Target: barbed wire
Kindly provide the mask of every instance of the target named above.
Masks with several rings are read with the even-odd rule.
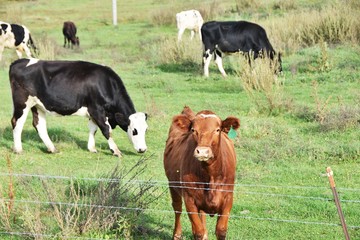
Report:
[[[175,213],[190,214],[195,214],[206,215],[210,216],[210,214],[194,212],[178,211],[160,209],[145,208],[131,207],[115,206],[111,206],[91,204],[76,203],[66,202],[42,201],[26,200],[15,200],[0,198],[3,201],[12,201],[16,203],[23,203],[34,204],[45,205],[43,204],[50,205],[57,205],[73,207],[91,207],[95,208],[114,209],[126,210],[137,211],[150,211],[158,213],[164,213],[171,214]],[[310,221],[294,220],[290,219],[268,218],[244,216],[229,214],[231,215],[222,215],[216,214],[216,216],[229,216],[229,218],[238,218],[254,220],[270,221],[281,222],[291,223],[320,225],[335,226],[341,226],[341,224],[330,223],[324,222]],[[348,228],[360,229],[360,226],[348,226]]]
[[[71,176],[44,175],[38,174],[14,173],[1,173],[0,171],[0,176],[13,176],[30,177],[34,177],[50,179],[76,180],[92,181],[105,182],[117,182],[122,181],[118,179],[104,178],[91,178]],[[282,188],[305,189],[320,189],[324,190],[329,188],[326,187],[318,186],[302,186],[280,185],[270,185],[242,184],[238,184],[210,183],[213,185],[241,187],[246,187],[269,188]],[[188,182],[178,181],[156,180],[131,180],[131,182],[138,183],[144,183],[156,186],[168,186],[168,184],[204,184],[209,185],[209,182]],[[338,190],[349,191],[360,191],[360,189],[356,188],[345,188],[337,187]]]
[[[202,182],[183,182],[169,181],[147,180],[133,180],[128,181],[127,184],[147,184],[152,186],[163,187],[170,187],[184,189],[190,189],[212,191],[226,192],[230,192],[237,193],[245,195],[262,195],[276,197],[282,197],[302,199],[307,199],[325,201],[334,201],[330,198],[307,196],[286,194],[276,193],[247,191],[235,190],[217,189],[213,189],[208,187],[204,187],[184,186],[178,184],[204,184],[209,185],[208,183]],[[7,173],[0,173],[0,176],[6,176],[29,177],[35,177],[47,179],[73,180],[93,181],[106,182],[112,182],[127,181],[125,180],[114,179],[108,178],[87,178],[62,176],[48,175],[31,174]],[[259,186],[262,188],[266,187],[269,188],[282,188],[280,187],[299,189],[297,188],[310,189],[328,189],[324,187],[294,186],[273,186],[261,185]],[[238,184],[223,184],[214,184],[212,185],[227,186],[233,186],[239,188],[244,187],[248,187],[248,185]],[[360,199],[350,199],[346,200],[342,199],[341,202],[352,203],[360,203]],[[249,186],[251,187],[255,187],[260,185],[254,185]],[[173,185],[168,185],[170,183]]]

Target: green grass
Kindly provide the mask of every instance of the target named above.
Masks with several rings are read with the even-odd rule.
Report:
[[[327,50],[329,66],[328,71],[319,71],[321,51],[319,45],[299,49],[295,48],[283,53],[283,89],[284,109],[274,114],[263,113],[248,96],[232,64],[238,58],[231,56],[224,59],[225,70],[230,74],[226,79],[222,78],[215,66],[211,65],[209,78],[202,77],[201,63],[163,63],[159,57],[160,46],[166,38],[176,38],[175,16],[174,24],[157,26],[151,22],[152,14],[158,10],[190,8],[194,2],[183,3],[179,0],[170,5],[165,1],[145,1],[139,8],[139,1],[118,2],[119,22],[117,27],[111,25],[111,4],[100,1],[71,1],[67,0],[51,1],[8,1],[4,9],[0,10],[0,20],[10,22],[19,20],[31,30],[35,42],[44,36],[56,44],[56,59],[80,59],[110,66],[121,76],[137,110],[149,112],[149,129],[147,135],[148,152],[144,155],[149,158],[145,172],[140,176],[141,180],[166,181],[163,166],[163,151],[172,117],[188,105],[195,111],[211,109],[224,119],[230,115],[240,117],[241,125],[235,144],[238,159],[235,199],[228,231],[228,239],[343,239],[341,227],[326,224],[338,224],[339,220],[334,203],[325,199],[333,199],[327,177],[323,175],[327,166],[332,166],[341,199],[360,201],[360,129],[359,125],[360,93],[360,46],[351,42],[329,45]],[[0,64],[0,157],[0,173],[8,173],[6,159],[10,157],[13,173],[97,178],[112,171],[118,163],[129,170],[142,156],[135,153],[125,134],[119,128],[115,130],[115,140],[124,156],[121,160],[111,155],[106,141],[100,132],[96,135],[98,154],[89,153],[86,148],[88,134],[87,119],[78,117],[47,117],[49,134],[60,153],[47,155],[46,149],[32,126],[29,114],[23,133],[23,154],[12,154],[12,131],[10,121],[12,114],[11,92],[8,77],[8,67],[17,57],[14,50],[5,49]],[[174,220],[168,191],[165,185],[158,187],[157,193],[162,194],[138,220],[137,224],[143,227],[141,234],[134,235],[134,239],[170,239]],[[349,106],[356,122],[344,128],[325,129],[315,118],[317,104],[314,98],[313,80],[318,82],[318,93],[321,103],[331,96],[326,108],[333,116],[341,106]],[[235,7],[231,1],[223,1],[224,8],[229,8],[223,19],[240,19],[245,17],[264,25],[281,20],[284,12],[278,9],[266,18],[242,15],[234,11]],[[77,24],[81,50],[63,49],[62,22],[71,19]],[[348,226],[360,226],[359,202],[341,202]],[[304,1],[295,4],[295,10],[289,9],[287,14],[300,10],[308,11],[318,8],[324,1]],[[26,177],[14,178],[15,200],[31,196],[20,186]],[[191,239],[191,227],[187,216],[183,215],[182,220],[185,239]],[[1,176],[1,196],[7,199],[8,177]],[[82,236],[106,239],[107,232],[98,232],[94,230]],[[208,218],[209,239],[214,239],[215,218]],[[42,192],[41,185],[36,180],[29,182],[33,192]],[[58,234],[58,230],[53,222],[42,234]],[[15,208],[21,223],[21,212],[27,204],[16,203]],[[50,212],[47,206],[43,206],[42,220],[47,223]],[[351,239],[360,238],[359,229],[349,228]],[[17,16],[11,13],[20,8],[22,13]],[[17,239],[5,234],[3,239]],[[338,126],[343,119],[340,114]]]

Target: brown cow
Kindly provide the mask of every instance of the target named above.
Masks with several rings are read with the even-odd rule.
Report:
[[[66,21],[68,22],[64,22],[63,27],[64,43],[64,47],[65,47],[67,42],[68,46],[69,48],[71,42],[71,48],[73,48],[73,45],[79,46],[79,39],[76,35],[77,31],[77,29],[74,23],[70,21]]]
[[[173,239],[180,239],[182,235],[180,217],[182,210],[182,198],[184,199],[185,207],[191,222],[193,235],[195,239],[208,239],[206,227],[206,214],[210,214],[210,216],[218,215],[216,230],[217,239],[225,239],[227,231],[229,215],[232,207],[236,165],[236,156],[233,144],[226,133],[238,129],[240,125],[240,119],[233,117],[229,117],[224,120],[222,120],[211,111],[205,110],[200,112],[195,115],[189,107],[185,107],[182,114],[173,117],[172,124],[170,128],[165,150],[164,155],[164,166],[167,177],[169,181],[169,187],[172,200],[172,204],[175,214],[175,225],[173,233]]]

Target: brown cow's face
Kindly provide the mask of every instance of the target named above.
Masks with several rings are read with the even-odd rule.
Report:
[[[197,143],[197,147],[195,149],[194,153],[194,157],[201,161],[208,161],[214,157],[214,151],[218,144],[221,132],[221,125],[222,121],[214,114],[198,114],[193,121],[191,130],[194,138]]]

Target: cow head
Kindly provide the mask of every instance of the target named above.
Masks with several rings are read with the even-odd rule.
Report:
[[[145,134],[147,130],[148,126],[146,121],[147,119],[147,113],[138,112],[131,115],[126,119],[125,119],[124,115],[120,114],[121,113],[115,114],[116,120],[120,127],[126,131],[128,135],[129,140],[131,141],[136,151],[140,153],[144,153],[147,149],[145,138]],[[125,122],[127,127],[123,127]]]
[[[200,161],[207,161],[213,158],[217,152],[221,139],[221,137],[227,137],[223,133],[227,134],[232,127],[235,130],[240,127],[240,119],[233,117],[229,117],[224,120],[222,120],[214,113],[210,111],[206,110],[198,113],[194,116],[191,114],[184,114],[176,116],[173,120],[173,124],[183,132],[189,132],[192,136],[196,144],[194,152],[194,157]]]

